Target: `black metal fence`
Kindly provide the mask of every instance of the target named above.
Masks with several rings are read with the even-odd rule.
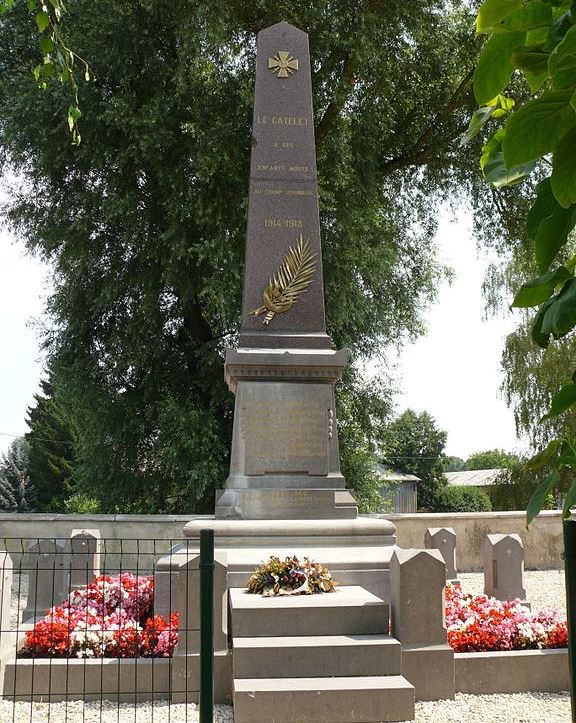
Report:
[[[80,530],[69,539],[47,538],[0,538],[0,692],[1,698],[0,721],[119,721],[165,721],[196,720],[200,673],[199,573],[198,543],[190,540],[126,539],[101,539],[94,530]]]

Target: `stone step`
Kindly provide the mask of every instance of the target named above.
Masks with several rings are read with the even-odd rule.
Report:
[[[401,673],[401,644],[389,635],[340,635],[305,637],[298,636],[284,637],[255,637],[233,638],[233,669],[235,678],[306,677],[317,675],[320,671],[327,676],[373,676],[396,675]]]
[[[278,678],[234,679],[234,711],[235,723],[309,723],[378,723],[392,721],[412,721],[415,714],[415,699],[413,686],[400,675],[392,676],[339,677],[331,678]]]
[[[230,601],[232,613],[232,631],[234,637],[263,637],[337,635],[366,635],[387,634],[389,630],[389,607],[381,599],[359,586],[344,586],[337,588],[335,592],[312,595],[294,596],[264,597],[247,593],[246,589],[236,588],[230,589]]]

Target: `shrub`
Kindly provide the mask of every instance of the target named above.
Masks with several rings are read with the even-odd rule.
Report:
[[[454,487],[446,486],[438,493],[435,507],[435,511],[440,512],[487,512],[492,510],[492,506],[489,498],[486,493],[475,487],[468,486]]]

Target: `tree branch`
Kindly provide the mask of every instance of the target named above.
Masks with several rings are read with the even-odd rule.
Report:
[[[464,91],[468,90],[474,71],[474,67],[466,74],[448,100],[436,114],[432,121],[416,140],[410,150],[401,155],[384,162],[381,167],[382,171],[387,175],[400,168],[412,165],[421,165],[427,161],[440,144],[453,140],[466,131],[467,125],[458,127],[448,138],[435,138],[436,129],[442,118],[461,106],[461,97]]]
[[[343,71],[334,96],[316,127],[315,131],[316,145],[323,140],[339,115],[344,106],[350,91],[355,82],[354,74],[356,62],[350,53],[343,54]],[[371,0],[365,5],[364,14],[376,13],[384,5],[384,0]]]

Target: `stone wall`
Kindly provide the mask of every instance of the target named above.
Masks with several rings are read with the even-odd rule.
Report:
[[[563,549],[561,511],[544,511],[534,521],[527,531],[525,512],[521,511],[508,512],[460,513],[395,515],[386,515],[397,527],[397,544],[403,548],[424,547],[424,536],[428,527],[452,527],[456,534],[456,545],[457,569],[462,572],[483,570],[482,554],[484,539],[487,534],[502,533],[507,534],[514,533],[519,534],[524,546],[526,569],[558,569],[563,567],[562,553]]]
[[[525,512],[512,512],[466,513],[386,515],[396,526],[399,546],[405,548],[423,548],[426,529],[430,527],[451,527],[456,531],[457,565],[460,571],[482,571],[482,551],[485,535],[497,533],[518,533],[523,541],[525,552],[525,565],[527,569],[557,569],[563,567],[561,555],[563,549],[561,515],[560,511],[545,511],[535,520],[527,531],[525,525]],[[0,513],[0,538],[11,538],[32,537],[69,538],[72,530],[85,528],[98,529],[102,538],[116,539],[163,540],[183,540],[182,527],[195,516],[177,515],[71,515],[13,513]],[[8,544],[8,548],[16,551],[13,545]]]

